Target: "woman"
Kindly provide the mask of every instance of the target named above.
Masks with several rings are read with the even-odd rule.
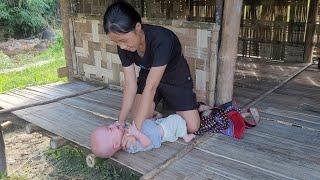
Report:
[[[125,2],[117,2],[109,6],[104,16],[104,29],[109,39],[117,44],[118,52],[123,67],[124,77],[124,95],[119,117],[119,123],[123,124],[131,110],[137,129],[140,130],[142,122],[147,118],[152,117],[155,107],[161,99],[173,110],[174,110],[186,120],[188,131],[192,133],[198,130],[200,123],[199,114],[197,110],[196,96],[192,89],[193,85],[188,64],[181,51],[181,46],[179,41],[175,34],[171,31],[162,27],[144,24],[141,23],[141,18],[137,11],[129,4]],[[136,78],[134,63],[141,67],[138,78]]]

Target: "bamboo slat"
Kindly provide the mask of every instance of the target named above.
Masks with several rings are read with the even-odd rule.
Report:
[[[320,162],[313,158],[319,156],[319,142],[320,132],[288,126],[268,121],[263,121],[257,128],[251,129],[245,134],[245,138],[240,141],[235,140],[222,135],[218,135],[214,136],[202,144],[183,158],[173,164],[165,171],[159,174],[156,179],[165,179],[169,177],[181,179],[189,178],[206,179],[210,178],[221,179],[315,179],[320,176],[318,170]]]

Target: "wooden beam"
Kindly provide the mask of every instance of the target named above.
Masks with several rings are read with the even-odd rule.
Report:
[[[188,144],[180,151],[179,151],[173,155],[170,159],[168,159],[162,164],[151,171],[145,174],[141,177],[140,176],[140,180],[145,180],[154,179],[154,177],[163,171],[172,164],[178,160],[182,158],[191,151],[199,145],[206,141],[215,134],[211,133],[208,133],[203,136],[201,136],[195,140],[192,141],[192,143]]]
[[[7,121],[1,124],[2,129],[4,129],[9,127],[13,124],[12,123],[11,121]]]
[[[302,72],[306,69],[312,65],[312,63],[310,63],[308,64],[297,71],[295,72],[286,79],[279,84],[274,87],[261,95],[259,97],[252,101],[242,107],[243,110],[245,110],[249,108],[266,97],[273,92],[278,89],[285,84]]]
[[[5,146],[2,130],[2,126],[0,126],[0,173],[4,174],[5,176],[7,171],[6,164],[5,148]]]
[[[217,94],[216,99],[216,104],[219,105],[232,101],[233,89],[234,78],[236,61],[237,56],[238,44],[238,39],[240,28],[240,22],[242,10],[242,0],[225,0],[224,3],[223,20],[222,27],[221,44],[218,56],[218,67],[217,86],[216,90]]]
[[[71,5],[69,0],[61,0],[60,2],[60,6],[62,23],[62,27],[64,39],[64,47],[65,53],[66,65],[68,69],[68,77],[69,81],[72,81],[73,79],[73,64],[71,46],[73,44],[70,40],[70,32],[69,21],[70,15]]]
[[[5,109],[0,110],[0,114],[10,113],[10,112],[19,110],[24,109],[31,107],[47,104],[59,101],[63,99],[70,98],[78,96],[92,92],[96,91],[107,88],[103,86],[104,87],[99,87],[87,90],[86,90],[72,94],[56,98],[47,101],[43,101],[29,104],[16,107]]]
[[[58,73],[58,77],[60,78],[67,77],[69,72],[68,73],[68,68],[66,67],[60,67],[62,68],[58,68],[57,73]]]
[[[305,54],[304,59],[305,57],[305,62],[311,63],[312,62],[314,46],[314,36],[316,29],[316,23],[318,8],[318,0],[311,0],[309,5],[309,9],[308,16],[306,33],[305,40]]]

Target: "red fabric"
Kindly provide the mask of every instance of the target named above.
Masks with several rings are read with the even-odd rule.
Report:
[[[245,129],[245,121],[244,119],[239,112],[235,111],[232,111],[228,113],[228,118],[233,122],[234,126],[234,137],[238,139],[241,139],[243,137]]]

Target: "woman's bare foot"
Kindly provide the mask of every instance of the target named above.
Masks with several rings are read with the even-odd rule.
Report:
[[[246,113],[242,113],[242,117],[243,116],[245,120],[246,128],[251,128],[257,126],[257,124],[258,124],[260,120],[260,116],[257,108],[249,108]],[[247,118],[245,117],[250,116],[251,114],[252,118]]]
[[[249,108],[249,111],[251,114],[256,123],[257,125],[260,120],[260,116],[257,108]]]

